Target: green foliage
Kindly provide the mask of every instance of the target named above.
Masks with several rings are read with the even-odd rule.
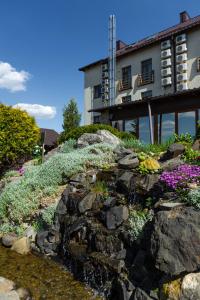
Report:
[[[20,176],[20,173],[18,171],[14,170],[9,170],[11,171],[6,172],[3,177],[3,179],[7,179],[12,177],[16,177]]]
[[[46,223],[44,224],[51,225],[53,224],[53,220],[56,209],[57,204],[55,203],[53,204],[52,204],[45,209],[44,210],[42,214],[42,221]]]
[[[173,139],[169,139],[169,140],[163,143],[159,144],[146,144],[142,142],[139,140],[131,138],[132,139],[126,139],[123,141],[124,147],[133,149],[136,152],[142,152],[147,154],[151,153],[155,155],[160,153],[166,151],[168,148],[174,141]]]
[[[100,181],[96,181],[91,190],[92,190],[92,192],[96,193],[96,194],[104,196],[108,196],[108,188],[105,182],[106,181],[102,181],[98,180]]]
[[[174,134],[174,142],[176,143],[180,143],[184,145],[192,145],[193,141],[193,139],[191,135],[192,134],[186,133],[184,134],[179,134],[181,135]]]
[[[127,139],[132,137],[133,139],[133,135],[129,133],[125,132],[122,132],[116,129],[109,125],[101,124],[93,124],[91,125],[87,125],[79,127],[67,133],[68,132],[62,132],[60,136],[59,141],[61,143],[66,141],[70,139],[74,139],[77,140],[82,134],[87,133],[95,133],[99,130],[107,130],[109,131],[116,136],[121,139]]]
[[[63,153],[68,153],[74,151],[76,143],[77,142],[73,139],[71,139],[67,140],[64,144],[61,145],[60,152]]]
[[[186,147],[185,151],[183,155],[183,158],[185,162],[189,163],[198,164],[200,163],[199,159],[200,155],[200,152],[196,150],[194,150],[190,147]]]
[[[200,139],[200,123],[198,122],[197,128],[196,137],[194,138],[199,139]]]
[[[68,105],[65,106],[63,112],[63,129],[66,133],[73,129],[77,128],[80,124],[81,118],[81,114],[79,114],[77,104],[75,99],[71,99],[68,104]]]
[[[22,223],[27,222],[32,219],[40,204],[41,199],[54,193],[56,188],[63,183],[63,177],[70,177],[78,172],[83,171],[88,167],[100,167],[106,163],[112,162],[114,161],[113,146],[106,144],[90,145],[83,149],[79,149],[69,153],[60,153],[56,154],[43,164],[41,165],[29,167],[25,172],[23,176],[20,177],[19,181],[7,184],[0,196],[0,218],[3,222],[3,223],[15,225],[19,227]],[[96,153],[94,155],[94,148]]]
[[[129,216],[129,225],[130,227],[129,232],[131,236],[132,236],[134,240],[141,238],[144,227],[147,222],[152,220],[152,213],[147,210],[131,210]]]
[[[190,205],[196,207],[194,208],[200,209],[200,188],[196,189],[190,190],[186,197],[183,199],[186,203]]]
[[[34,147],[39,139],[40,135],[39,129],[36,125],[34,118],[28,115],[25,111],[15,108],[1,104],[0,105],[0,164],[11,164],[17,162],[17,160],[27,155],[31,155]]]

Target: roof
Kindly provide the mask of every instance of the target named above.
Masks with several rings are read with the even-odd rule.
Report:
[[[138,100],[132,101],[125,103],[117,104],[110,106],[106,106],[99,108],[90,110],[87,112],[101,112],[105,111],[109,109],[111,111],[116,109],[120,109],[124,107],[127,107],[140,104],[142,103],[153,102],[157,100],[163,100],[171,98],[175,98],[183,96],[192,95],[196,95],[200,96],[200,88],[195,88],[193,89],[187,90],[179,92],[163,95],[152,97],[147,98]]]
[[[51,129],[44,128],[40,128],[40,130],[41,134],[45,132],[44,144],[48,146],[53,146],[57,144],[57,142],[59,135],[55,130]]]
[[[164,30],[153,35],[143,39],[135,43],[128,45],[121,49],[116,52],[116,57],[119,58],[140,49],[151,45],[159,41],[165,40],[173,35],[178,34],[193,28],[200,25],[200,15],[193,18],[191,18],[183,22]],[[105,58],[99,60],[80,68],[79,71],[84,71],[89,68],[104,62],[108,60]]]

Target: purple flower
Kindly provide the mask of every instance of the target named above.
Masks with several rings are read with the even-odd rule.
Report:
[[[24,174],[25,170],[22,166],[18,171],[19,175],[22,176]]]

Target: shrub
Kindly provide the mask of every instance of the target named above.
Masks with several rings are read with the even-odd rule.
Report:
[[[130,224],[129,234],[134,238],[132,239],[136,240],[142,236],[142,234],[144,227],[147,222],[152,220],[152,213],[147,210],[132,210],[130,211],[129,220],[129,226]]]
[[[55,192],[55,188],[63,183],[63,177],[70,177],[78,172],[83,171],[89,166],[96,167],[100,167],[106,163],[112,162],[114,161],[113,146],[105,144],[98,144],[89,146],[83,149],[79,149],[69,153],[60,153],[56,154],[43,164],[42,165],[29,167],[19,181],[9,183],[0,195],[0,219],[5,223],[19,225],[31,219],[39,207],[41,198]],[[96,153],[94,155],[94,148]]]
[[[61,145],[60,152],[63,153],[67,153],[71,152],[75,149],[76,141],[74,139],[70,139],[65,142],[65,143]]]
[[[180,143],[186,145],[192,145],[193,141],[193,139],[191,135],[192,134],[186,133],[184,134],[179,134],[181,135],[174,134],[174,142],[176,143]]]
[[[25,156],[28,156],[32,154],[33,147],[36,145],[38,140],[39,140],[40,134],[39,128],[36,125],[35,120],[24,111],[22,110],[1,104],[0,105],[0,163],[4,165],[15,163],[19,159]]]
[[[160,165],[157,160],[156,160],[152,158],[148,158],[146,159],[141,162],[140,163],[139,168],[138,168],[140,173],[144,174],[149,173],[154,173],[158,171],[160,169]]]
[[[196,208],[200,209],[200,188],[196,189],[194,189],[190,191],[189,192],[187,196],[183,199],[186,203],[195,207]]]
[[[48,207],[45,209],[44,210],[42,214],[42,221],[48,225],[52,225],[53,224],[53,220],[56,209],[57,204],[55,203],[52,204]]]
[[[62,132],[59,139],[59,143],[65,142],[66,141],[70,139],[74,139],[77,140],[82,134],[87,133],[95,133],[99,130],[107,130],[109,131],[116,136],[121,139],[129,138],[133,137],[133,135],[129,133],[125,132],[122,132],[116,129],[109,125],[101,124],[94,124],[90,125],[87,125],[76,128],[67,133],[66,132]]]
[[[175,190],[182,192],[188,189],[188,184],[191,183],[199,184],[200,180],[200,166],[184,164],[185,165],[180,165],[179,167],[172,171],[164,171],[161,175],[160,180],[165,183],[168,188]]]
[[[194,150],[190,147],[186,147],[185,151],[183,155],[183,157],[184,161],[190,163],[199,164],[200,162],[199,157],[200,159],[200,152],[196,150]]]

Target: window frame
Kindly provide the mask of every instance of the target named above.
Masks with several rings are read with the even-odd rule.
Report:
[[[101,93],[102,95],[101,89],[102,91],[102,85],[100,84],[96,85],[94,85],[93,88],[93,99],[97,99],[101,98]]]

